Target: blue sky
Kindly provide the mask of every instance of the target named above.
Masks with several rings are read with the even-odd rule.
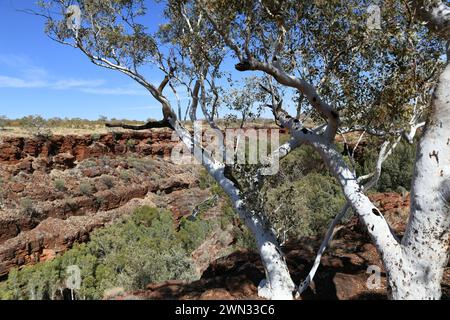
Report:
[[[44,32],[44,18],[19,11],[25,9],[36,9],[36,0],[0,0],[0,115],[5,115],[10,118],[17,118],[28,115],[38,114],[46,118],[55,117],[73,117],[97,119],[101,114],[111,118],[145,120],[149,118],[159,119],[161,115],[161,107],[150,95],[147,91],[123,74],[96,66],[78,50],[55,42],[47,37]],[[163,21],[163,3],[157,4],[153,0],[148,0],[148,9],[146,25],[154,32]],[[148,81],[158,85],[164,76],[153,67],[145,67],[144,74]],[[252,72],[240,73],[234,70],[234,60],[229,58],[222,65],[231,72],[235,80],[252,75]],[[165,93],[176,107],[176,100],[167,88]],[[180,96],[184,97],[183,106],[187,105],[187,96],[181,92]],[[263,115],[271,116],[268,110]]]
[[[16,11],[19,9],[34,8],[36,0],[0,0],[0,115],[5,115],[11,118],[15,118],[33,114],[39,114],[45,117],[77,117],[95,119],[100,115],[105,115],[109,117],[144,120],[148,118],[160,118],[161,108],[145,90],[124,75],[95,66],[81,53],[75,49],[55,43],[43,33],[43,18]],[[157,7],[153,4],[149,11],[150,20],[148,24],[156,28],[162,19],[161,7]],[[151,75],[156,73],[148,69],[147,76],[149,81],[160,82],[161,76],[151,80]]]

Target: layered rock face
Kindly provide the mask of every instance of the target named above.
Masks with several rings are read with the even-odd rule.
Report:
[[[173,198],[178,199],[168,206],[177,218],[190,213],[194,206],[208,197],[209,193],[198,189],[198,166],[178,166],[170,161],[170,153],[176,141],[171,140],[172,130],[156,130],[149,132],[126,132],[101,135],[71,136],[54,136],[47,138],[4,137],[0,144],[0,277],[5,276],[11,268],[50,259],[55,255],[68,249],[75,243],[87,241],[91,231],[108,223],[119,216],[133,212],[133,208],[146,204],[153,206],[159,203],[164,205]]]
[[[126,132],[101,135],[69,136],[54,136],[48,139],[16,137],[5,137],[0,142],[0,278],[6,276],[11,268],[48,260],[70,248],[76,243],[87,241],[92,230],[99,228],[143,205],[159,206],[171,210],[176,220],[191,213],[195,206],[211,196],[208,190],[201,190],[198,186],[198,166],[184,166],[176,165],[170,161],[171,150],[178,141],[172,141],[172,130],[153,130],[146,132]],[[234,240],[230,233],[220,234],[213,233],[192,255],[198,270],[202,275],[201,279],[192,283],[173,281],[148,285],[147,289],[137,292],[120,294],[120,298],[166,299],[257,299],[257,284],[265,276],[258,253],[248,250],[242,250],[215,260]],[[313,285],[302,295],[302,299],[361,299],[386,298],[386,281],[379,256],[363,228],[355,218],[349,223],[339,226],[333,240],[322,261]],[[298,283],[307,275],[322,239],[318,237],[301,239],[287,244],[284,249],[294,280]],[[409,194],[384,193],[371,195],[371,199],[383,213],[395,231],[401,235],[404,231],[409,205]],[[379,289],[367,289],[368,266],[378,266],[382,272]],[[444,298],[450,297],[450,271],[447,267],[443,283]],[[220,204],[208,211],[211,219],[221,214]]]
[[[164,156],[169,157],[171,149],[177,141],[171,141],[172,134],[172,130],[154,130],[150,131],[128,132],[119,132],[100,135],[95,134],[78,136],[76,135],[56,135],[49,137],[4,137],[0,143],[0,163],[5,164],[19,164],[18,168],[27,171],[32,171],[36,166],[29,166],[33,158],[39,158],[48,165],[56,164],[65,167],[69,167],[73,166],[74,161],[81,161],[93,157],[98,157],[104,155],[116,155],[125,154],[131,151],[139,155]]]
[[[26,137],[8,136],[0,138],[0,279],[6,276],[11,268],[47,260],[71,247],[75,243],[87,241],[92,230],[101,227],[122,215],[132,212],[133,208],[146,204],[163,207],[172,211],[176,222],[184,215],[190,214],[195,206],[211,196],[208,190],[199,190],[198,185],[198,165],[176,165],[171,160],[171,151],[179,141],[170,129],[156,129],[147,131],[123,131],[104,134],[76,135],[55,135],[48,137]],[[206,250],[217,252],[225,246],[210,238],[209,243],[205,243]],[[204,271],[210,260],[204,258],[200,253],[193,259],[199,261],[198,272]],[[220,215],[219,205],[211,210],[210,215]],[[268,128],[269,135],[274,128]],[[216,254],[211,254],[210,259],[214,258]]]

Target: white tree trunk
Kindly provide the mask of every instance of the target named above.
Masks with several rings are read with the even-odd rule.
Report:
[[[364,193],[362,187],[358,182],[354,172],[347,166],[340,153],[329,143],[320,143],[316,141],[311,141],[311,143],[321,155],[324,161],[338,181],[342,188],[345,197],[353,209],[358,215],[365,226],[379,253],[386,271],[389,283],[391,286],[391,279],[396,278],[401,271],[398,266],[401,264],[402,249],[400,244],[381,213]]]
[[[182,141],[198,160],[229,196],[235,210],[254,236],[256,241],[257,247],[260,254],[265,271],[266,279],[262,280],[258,288],[258,295],[267,299],[282,300],[292,300],[296,292],[296,286],[292,280],[282,252],[272,228],[262,220],[259,214],[249,210],[245,202],[241,197],[239,191],[231,181],[224,176],[224,164],[213,159],[206,152],[194,152],[194,146],[195,142],[190,133],[186,130],[175,120],[170,120],[171,124],[174,129]],[[201,149],[200,144],[197,148]]]
[[[402,274],[398,279],[394,279],[395,284],[392,288],[392,299],[439,299],[441,295],[441,282],[444,269],[448,262],[449,244],[450,209],[450,67],[448,63],[440,77],[433,99],[431,114],[418,147],[411,193],[411,207],[410,218],[405,235],[402,240],[403,254]]]
[[[295,296],[297,290],[295,285],[290,276],[290,274],[277,240],[273,232],[268,226],[264,226],[259,218],[249,216],[248,212],[246,213],[240,213],[241,218],[243,218],[247,226],[255,237],[258,249],[265,269],[266,279],[262,280],[258,287],[258,295],[267,299],[278,300],[292,300]]]

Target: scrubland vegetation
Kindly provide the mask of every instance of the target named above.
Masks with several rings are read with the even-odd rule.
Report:
[[[107,132],[104,125],[108,118],[104,116],[100,116],[97,120],[93,120],[78,118],[60,118],[56,117],[47,119],[39,115],[31,115],[16,119],[10,119],[5,116],[0,116],[0,133],[7,135],[22,135],[42,137],[49,137],[54,134],[86,133],[92,133],[92,138],[99,137],[100,132]],[[124,119],[111,118],[110,121],[117,122],[121,122],[125,121]],[[134,124],[142,123],[138,121],[126,120]]]
[[[150,118],[144,121],[132,120],[126,119],[108,118],[105,116],[99,116],[97,120],[78,118],[61,118],[57,117],[49,118],[45,118],[39,115],[30,115],[15,119],[10,119],[4,115],[0,115],[0,135],[22,135],[42,137],[49,137],[54,134],[75,134],[79,133],[92,135],[93,140],[98,140],[101,133],[107,133],[109,129],[105,128],[105,122],[118,123],[127,123],[133,125],[139,125],[152,120]],[[233,117],[228,117],[216,120],[218,124],[223,125],[228,128],[239,127],[238,121]],[[246,124],[252,126],[266,126],[273,123],[267,119],[252,119],[251,123]],[[128,146],[133,146],[133,141],[128,141]],[[188,120],[185,124],[188,127],[192,126]],[[115,127],[114,132],[122,130]]]
[[[194,222],[183,220],[177,232],[171,213],[167,211],[145,206],[136,210],[131,217],[123,219],[114,224],[92,233],[89,243],[75,245],[72,249],[50,261],[10,272],[8,280],[0,285],[0,299],[49,299],[62,298],[65,281],[68,276],[66,272],[68,266],[75,265],[80,268],[82,281],[80,289],[74,292],[76,299],[97,299],[102,298],[105,290],[118,287],[128,290],[143,289],[148,283],[174,279],[193,280],[199,276],[194,271],[190,257],[190,253],[203,242],[212,228],[212,222],[200,219]]]
[[[203,169],[199,178],[199,184],[202,189],[208,188],[225,202],[220,219],[212,221],[203,219],[201,214],[206,210],[201,208],[196,220],[182,218],[177,229],[171,213],[165,210],[147,207],[142,207],[134,212],[131,217],[122,219],[107,227],[93,232],[88,243],[75,245],[72,249],[50,261],[10,272],[8,280],[0,285],[0,299],[53,299],[62,297],[65,286],[66,268],[72,264],[81,267],[82,287],[74,293],[77,299],[97,299],[103,297],[105,290],[112,288],[119,287],[129,290],[143,289],[149,283],[173,279],[193,280],[199,277],[195,272],[190,257],[191,253],[203,243],[210,232],[219,229],[226,230],[231,225],[236,247],[255,248],[254,238],[235,215],[223,191]],[[294,151],[282,161],[278,174],[270,178],[265,189],[265,208],[276,229],[284,231],[277,234],[282,242],[306,236],[322,235],[326,229],[330,220],[335,216],[345,201],[335,180],[328,174],[323,172],[322,164],[312,149],[307,147]],[[383,166],[383,173],[374,191],[379,192],[406,192],[411,182],[414,147],[408,144],[401,144]],[[356,158],[355,169],[361,174],[370,173],[376,160],[376,151],[372,144],[366,144],[359,152],[364,153],[366,157]],[[91,195],[94,187],[87,182],[80,182],[79,194]],[[108,175],[104,175],[99,179],[107,188],[112,187],[113,182]],[[65,190],[65,181],[57,178],[54,182],[54,189]],[[29,212],[33,207],[27,199],[23,199],[22,209]],[[142,161],[142,170],[149,170]],[[133,166],[140,167],[134,159]],[[345,154],[343,146],[341,151]]]

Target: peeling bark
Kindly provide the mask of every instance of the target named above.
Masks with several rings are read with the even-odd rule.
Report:
[[[440,77],[433,99],[431,116],[426,125],[425,130],[418,147],[411,194],[411,212],[406,232],[402,242],[404,253],[404,271],[392,293],[394,299],[439,299],[441,295],[441,288],[440,284],[444,268],[447,264],[449,249],[450,205],[450,147],[448,143],[450,136],[450,66],[448,63]]]

